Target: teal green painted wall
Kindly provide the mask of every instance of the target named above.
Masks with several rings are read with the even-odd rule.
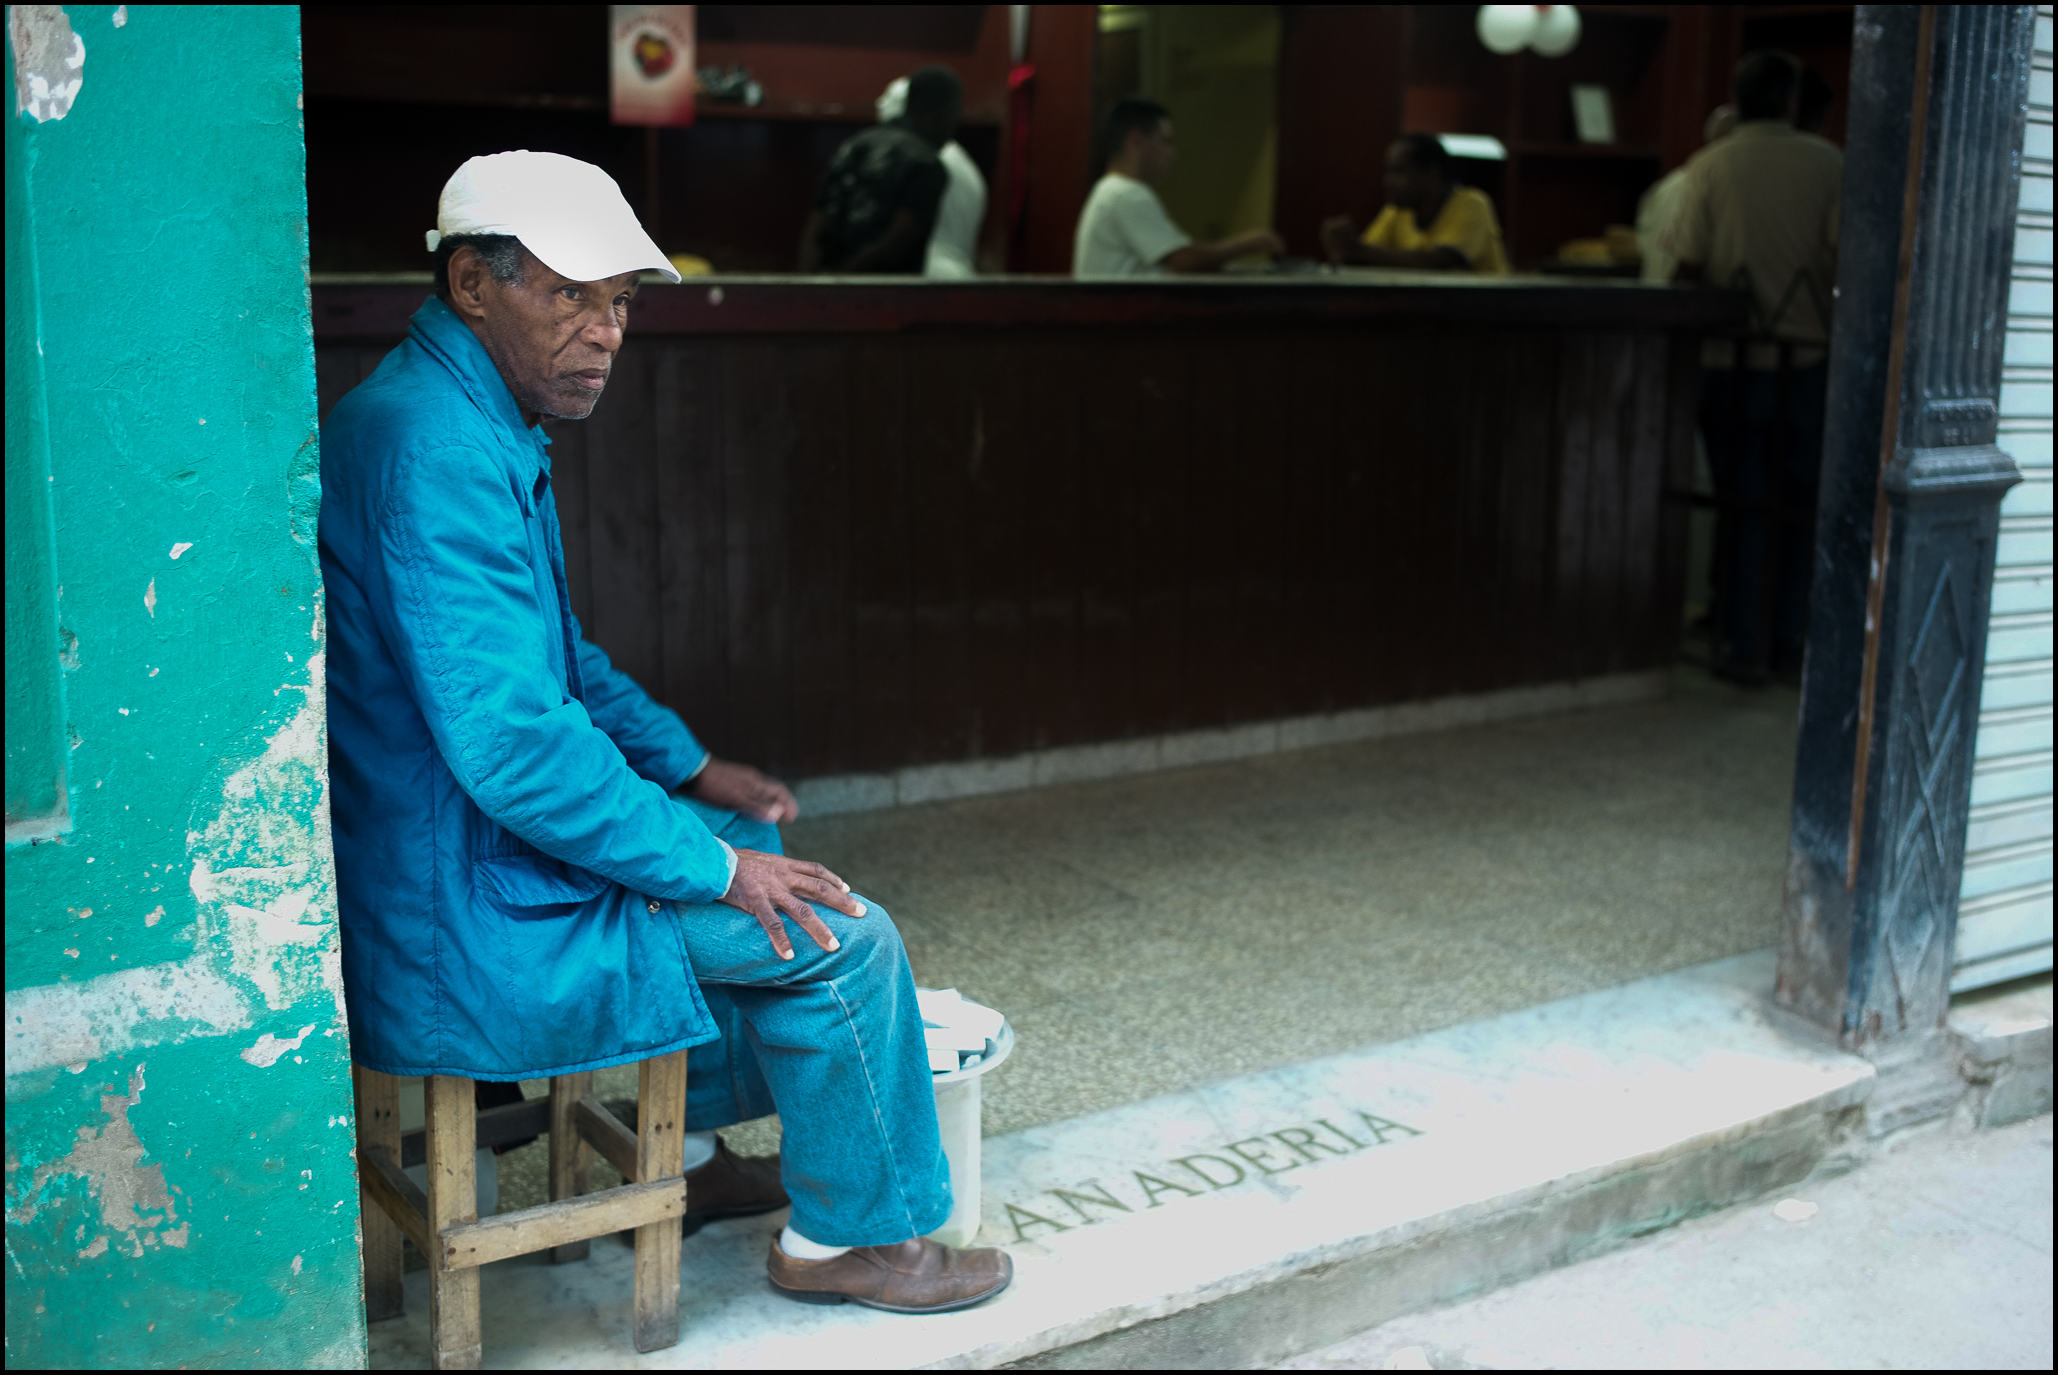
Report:
[[[351,1366],[365,1361],[351,1105],[327,809],[320,585],[314,538],[319,495],[307,253],[298,15],[293,7],[158,7],[12,7],[8,46],[18,97],[8,132],[8,491],[42,482],[49,500],[47,557],[7,560],[7,601],[46,595],[57,624],[9,618],[8,712],[11,811],[18,722],[34,720],[35,662],[57,666],[48,709],[61,712],[69,828],[37,837],[10,822],[6,860],[6,1355],[9,1366]],[[41,417],[46,440],[17,449],[16,411]],[[16,368],[17,348],[32,349],[42,368]]]

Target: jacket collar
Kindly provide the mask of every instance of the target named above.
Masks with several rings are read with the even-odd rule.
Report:
[[[432,294],[411,318],[410,335],[447,370],[488,420],[508,431],[511,439],[520,436],[531,440],[547,473],[549,438],[539,426],[527,427],[511,392],[474,332],[442,301]]]

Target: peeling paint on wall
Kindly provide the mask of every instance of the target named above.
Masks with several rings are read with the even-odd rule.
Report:
[[[303,704],[290,722],[269,740],[263,756],[231,774],[223,788],[221,806],[201,829],[187,833],[191,889],[208,929],[224,931],[232,971],[255,985],[268,1009],[283,1010],[310,996],[327,996],[341,1006],[340,953],[326,789],[324,655],[310,655],[303,682],[287,682],[283,688],[303,694]]]
[[[281,1039],[269,1033],[263,1034],[255,1044],[240,1053],[240,1058],[253,1065],[262,1068],[270,1068],[284,1054],[299,1049],[314,1028],[312,1023],[300,1028],[298,1034],[291,1038]]]
[[[316,652],[305,665],[304,681],[282,685],[304,697],[293,718],[269,739],[263,755],[231,773],[222,787],[220,805],[187,835],[190,888],[199,906],[194,955],[185,961],[109,973],[80,983],[35,986],[6,993],[6,1063],[9,1078],[59,1065],[105,1058],[195,1032],[226,1034],[247,1028],[269,1012],[291,1008],[310,998],[332,1000],[337,1031],[345,1030],[326,786],[324,656]]]
[[[105,1254],[111,1239],[122,1255],[140,1259],[147,1248],[161,1244],[177,1248],[188,1245],[190,1223],[171,1226],[179,1212],[166,1181],[162,1164],[142,1165],[147,1152],[129,1120],[129,1110],[140,1102],[145,1086],[145,1066],[139,1063],[130,1076],[128,1094],[103,1094],[100,1105],[107,1121],[99,1127],[80,1126],[77,1143],[69,1155],[39,1167],[19,1203],[8,1212],[10,1222],[24,1223],[36,1217],[52,1177],[75,1176],[86,1182],[90,1196],[97,1201],[99,1224],[106,1229],[78,1252],[82,1260]]]
[[[17,113],[26,113],[36,121],[59,121],[68,115],[83,86],[85,47],[82,37],[73,30],[62,6],[9,6],[8,15],[17,93]]]

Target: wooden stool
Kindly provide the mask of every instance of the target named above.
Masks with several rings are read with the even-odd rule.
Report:
[[[425,1079],[425,1128],[404,1137],[399,1126],[397,1078],[354,1066],[367,1314],[372,1322],[402,1314],[402,1238],[412,1241],[430,1263],[432,1360],[437,1369],[478,1368],[481,1361],[478,1267],[492,1261],[548,1249],[558,1262],[585,1258],[590,1238],[635,1229],[634,1344],[643,1353],[677,1342],[681,1225],[687,1199],[682,1168],[686,1091],[686,1052],[678,1051],[639,1063],[638,1130],[633,1133],[593,1097],[592,1072],[552,1077],[550,1098],[478,1111],[473,1080],[447,1075]],[[531,1137],[549,1131],[551,1201],[521,1211],[477,1218],[475,1149]],[[625,1184],[585,1195],[586,1168],[595,1149],[621,1172]],[[427,1194],[404,1173],[403,1165],[427,1163]]]

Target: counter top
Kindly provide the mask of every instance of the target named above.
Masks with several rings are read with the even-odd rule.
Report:
[[[712,275],[643,285],[632,313],[631,331],[644,334],[850,333],[1203,323],[1304,323],[1312,326],[1386,322],[1477,327],[1640,328],[1664,331],[1731,332],[1744,326],[1748,298],[1741,292],[1550,276],[1488,277],[1375,269],[1309,269],[1194,276],[1088,280],[1051,276],[1001,275],[955,280],[894,276]],[[398,339],[431,284],[429,273],[375,275],[317,274],[312,277],[314,331],[319,339]]]

